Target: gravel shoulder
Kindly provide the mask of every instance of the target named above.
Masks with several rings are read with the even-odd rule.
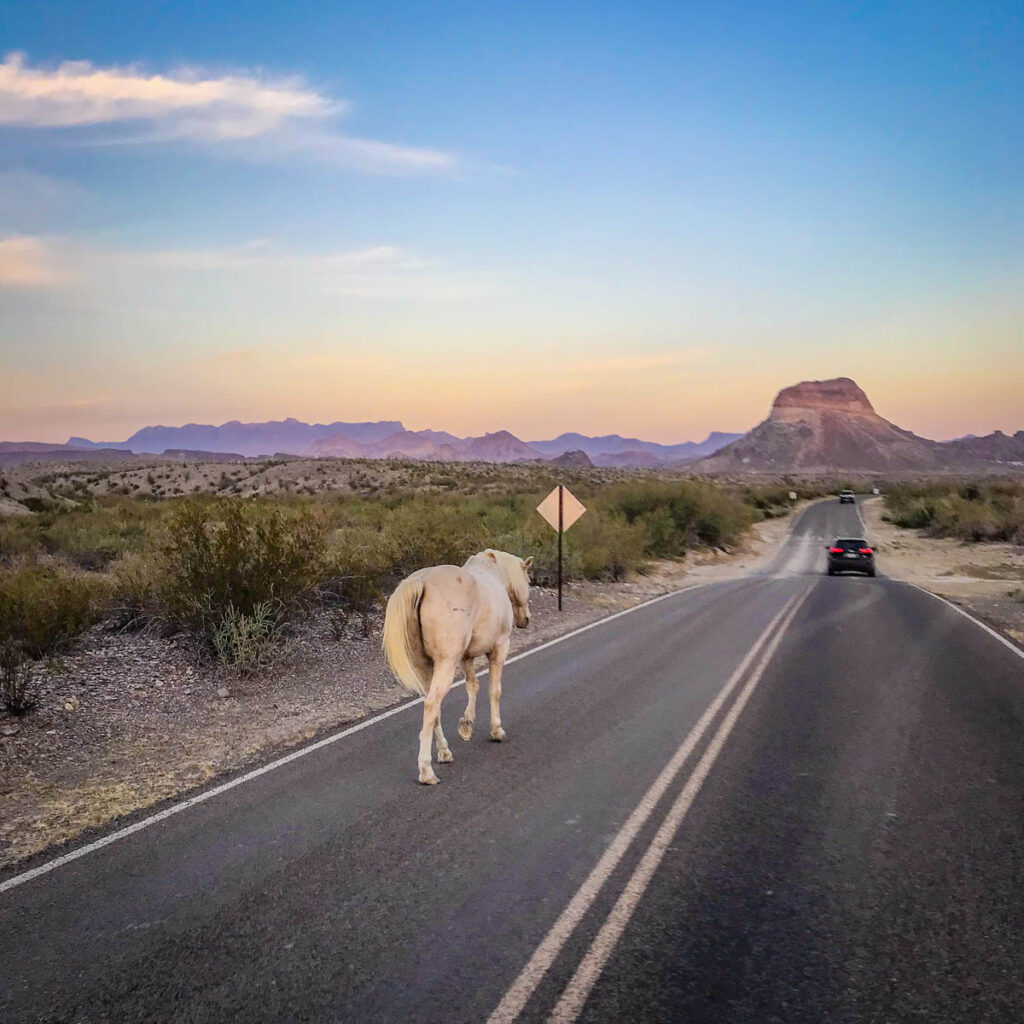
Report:
[[[870,498],[860,505],[867,533],[875,547],[880,570],[891,578],[912,583],[954,602],[1024,648],[1024,547],[1007,543],[966,543],[953,539],[928,537],[921,532],[898,527],[882,518],[885,511],[884,498]]]
[[[146,631],[121,635],[96,626],[61,656],[34,666],[35,710],[18,718],[0,711],[0,869],[209,782],[212,778],[257,764],[372,713],[411,699],[391,678],[380,651],[381,617],[343,623],[325,610],[298,624],[264,670],[246,677],[197,661],[185,643]],[[793,515],[756,524],[738,550],[693,553],[681,562],[659,562],[621,582],[572,584],[564,594],[564,612],[558,614],[554,590],[532,589],[530,629],[513,633],[513,652],[523,650],[661,594],[697,584],[745,575],[772,558],[788,532]]]

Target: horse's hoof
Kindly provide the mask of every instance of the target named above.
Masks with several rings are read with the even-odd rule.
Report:
[[[446,749],[437,751],[436,759],[438,763],[451,763],[454,759],[451,750],[446,748]]]
[[[428,773],[421,773],[418,781],[424,785],[436,785],[440,781],[434,772],[432,770]]]
[[[503,742],[506,738],[506,734],[503,728],[499,727],[497,728],[492,728],[490,735],[490,739],[495,742]]]
[[[464,716],[460,721],[458,728],[458,736],[464,741],[468,741],[471,739],[473,731],[473,722]]]

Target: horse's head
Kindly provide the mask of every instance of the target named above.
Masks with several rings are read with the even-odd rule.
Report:
[[[515,624],[518,628],[525,628],[529,623],[531,616],[529,605],[529,571],[533,563],[533,556],[522,559],[508,553],[489,549],[485,554],[491,557],[503,571],[506,578],[508,593],[512,606]]]

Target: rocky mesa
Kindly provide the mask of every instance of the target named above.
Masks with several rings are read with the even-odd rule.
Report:
[[[993,437],[945,443],[923,438],[890,422],[876,412],[864,391],[849,377],[820,381],[806,381],[783,389],[776,396],[768,418],[738,440],[694,464],[695,471],[708,473],[854,471],[879,472],[918,471],[947,471],[1009,467],[1024,456],[1024,431],[1012,437],[998,435],[1007,443],[989,443]]]

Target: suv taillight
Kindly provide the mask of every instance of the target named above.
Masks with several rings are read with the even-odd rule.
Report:
[[[844,553],[844,548],[840,547],[833,546],[829,548],[830,553],[835,554],[840,554]]]
[[[873,553],[872,548],[868,547],[860,548],[858,550],[859,554],[869,555]]]

